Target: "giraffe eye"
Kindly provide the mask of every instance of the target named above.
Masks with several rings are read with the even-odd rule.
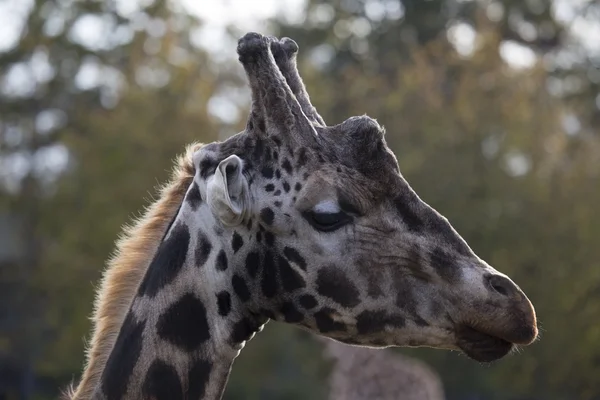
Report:
[[[327,212],[307,211],[304,216],[311,225],[316,229],[325,232],[330,232],[334,231],[351,222],[352,221],[352,217],[342,211],[331,213],[332,212]]]

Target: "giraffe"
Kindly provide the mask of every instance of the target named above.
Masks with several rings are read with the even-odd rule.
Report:
[[[346,345],[332,340],[324,339],[325,356],[332,359],[334,363],[332,371],[329,378],[330,386],[329,400],[444,400],[444,392],[442,383],[438,375],[423,362],[384,350],[374,350],[363,347]]]
[[[80,384],[65,395],[70,399],[221,399],[233,362],[247,342],[270,320],[282,321],[347,344],[376,347],[399,346],[424,346],[460,350],[477,361],[491,361],[503,357],[518,344],[530,344],[538,335],[533,305],[515,283],[479,258],[444,217],[420,199],[401,175],[396,158],[386,144],[382,126],[367,116],[352,117],[337,125],[327,126],[311,103],[296,67],[297,44],[291,39],[277,39],[250,32],[239,40],[237,53],[248,78],[252,96],[252,106],[245,130],[222,142],[190,145],[176,166],[171,182],[162,188],[160,197],[122,236],[104,274],[96,297],[92,336]]]

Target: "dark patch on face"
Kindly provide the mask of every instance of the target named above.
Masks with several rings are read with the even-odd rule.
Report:
[[[270,310],[262,308],[259,311],[261,315],[267,318],[272,319],[276,319],[276,317],[274,313]]]
[[[218,162],[215,160],[207,157],[200,161],[199,166],[200,172],[199,170],[200,176],[204,179],[206,179],[215,172]]]
[[[280,208],[282,205],[283,204],[282,201],[275,201],[274,204],[276,207]]]
[[[263,275],[262,273],[261,288],[263,293],[265,297],[270,298],[274,297],[277,293],[278,289],[277,280],[277,269],[274,262],[274,258],[273,254],[269,250],[265,254]]]
[[[267,184],[264,188],[265,191],[268,192],[272,192],[276,189],[275,188],[274,184]]]
[[[231,297],[229,292],[225,291],[222,291],[217,294],[217,299],[218,311],[219,315],[223,316],[227,316],[231,310]]]
[[[273,168],[272,168],[269,166],[265,166],[261,169],[261,173],[264,178],[269,179],[273,178],[273,172],[274,174]]]
[[[188,193],[186,199],[190,205],[190,206],[194,212],[198,208],[202,201],[202,198],[199,189],[199,188],[195,181],[192,185],[192,187]]]
[[[109,357],[102,375],[102,389],[107,399],[114,400],[118,400],[122,399],[126,392],[130,377],[141,353],[142,345],[142,336],[145,326],[145,322],[136,322],[134,317],[130,311],[126,317],[112,351]]]
[[[382,296],[383,292],[381,288],[374,279],[369,279],[368,281],[367,294],[369,297],[374,298],[378,298]]]
[[[307,267],[307,265],[305,260],[299,253],[296,249],[289,247],[285,247],[283,252],[285,257],[290,261],[296,264],[302,269],[306,271]]]
[[[277,151],[274,150],[273,153],[273,158],[276,160],[278,160],[279,155]]]
[[[199,400],[204,397],[206,389],[212,369],[212,364],[209,360],[199,359],[194,362],[188,373],[188,385],[187,400]]]
[[[281,173],[279,169],[278,169],[274,171],[276,172],[275,173],[276,179],[281,179]]]
[[[264,148],[264,144],[262,140],[257,136],[254,141],[250,136],[247,136],[244,145],[244,147],[248,148],[252,148],[251,159],[257,162],[261,159]],[[256,119],[256,123],[260,124],[260,120]]]
[[[173,228],[168,238],[161,243],[153,259],[139,288],[138,293],[139,296],[147,295],[153,298],[159,290],[173,281],[183,266],[187,255],[190,239],[189,229],[184,225],[180,223]]]
[[[394,205],[399,215],[409,230],[415,232],[419,232],[423,231],[425,225],[421,218],[418,216],[410,206],[409,201],[405,196],[399,196],[394,199]]]
[[[249,300],[251,296],[251,294],[246,283],[244,279],[237,274],[232,277],[232,284],[234,291],[241,301],[245,302]]]
[[[217,270],[223,271],[227,270],[228,266],[228,260],[225,252],[222,248],[218,253],[216,261],[216,266]]]
[[[249,340],[252,335],[257,331],[259,327],[251,320],[248,318],[244,318],[238,322],[234,324],[231,335],[230,339],[232,343],[240,343]]]
[[[406,310],[412,314],[416,313],[416,305],[413,293],[409,283],[403,275],[400,273],[394,276],[394,284],[398,291],[396,299],[396,305],[400,308]]]
[[[235,254],[243,245],[243,240],[241,236],[236,232],[233,233],[232,242],[232,248]]]
[[[364,279],[360,282],[367,282],[367,295],[372,298],[376,298],[380,297],[384,295],[383,291],[382,286],[384,286],[388,278],[386,276],[376,269],[372,268],[372,261],[369,254],[366,254],[364,258],[361,258],[358,262],[357,269],[360,275]]]
[[[247,254],[245,262],[245,266],[248,273],[251,278],[255,278],[257,274],[260,264],[260,258],[259,253],[255,251],[252,251]]]
[[[447,220],[441,216],[435,215],[430,222],[430,227],[434,234],[440,236],[443,242],[451,246],[451,249],[461,255],[466,256],[472,255],[471,250],[467,244],[453,228]]]
[[[262,240],[262,231],[257,231],[256,235],[256,239],[259,244]]]
[[[212,249],[212,245],[207,237],[203,232],[199,231],[197,241],[195,252],[195,256],[196,266],[200,267],[204,266],[210,255]]]
[[[317,289],[318,293],[333,300],[337,303],[345,307],[353,307],[359,304],[360,300],[360,293],[354,284],[348,279],[346,275],[341,269],[334,267],[327,267],[319,270],[317,280]]]
[[[416,325],[420,327],[425,327],[430,325],[428,322],[418,315],[413,315],[411,319],[415,324]]]
[[[266,130],[266,124],[264,119],[262,117],[258,122],[258,128],[260,132],[265,132]]]
[[[392,326],[398,328],[404,327],[406,323],[404,318],[400,315],[390,315],[383,311],[362,311],[357,317],[356,327],[359,334],[367,334],[383,332],[386,326]]]
[[[305,287],[306,285],[305,281],[301,275],[291,267],[289,263],[285,258],[280,256],[278,259],[282,284],[285,291],[290,292]]]
[[[307,152],[306,148],[302,147],[299,151],[298,153],[297,166],[301,168],[302,167],[303,167],[307,164],[308,160]]]
[[[404,261],[406,267],[407,267],[416,274],[423,273],[423,269],[424,265],[421,255],[421,249],[418,244],[414,244],[407,249],[407,253],[406,257]]]
[[[291,157],[293,158],[294,154],[294,147],[288,144],[286,147],[287,150]]]
[[[268,231],[267,230],[264,234],[266,244],[271,247],[274,246],[275,241],[275,237],[273,233]]]
[[[317,306],[318,304],[317,300],[311,295],[307,294],[303,294],[299,299],[299,302],[302,307],[308,310],[313,308]]]
[[[302,184],[299,182],[297,182],[294,187],[295,191],[300,191],[302,188]]]
[[[293,303],[289,302],[284,302],[280,310],[284,317],[285,322],[292,323],[296,323],[300,322],[304,319],[304,315],[295,307]]]
[[[291,164],[287,158],[285,159],[284,159],[282,163],[282,167],[286,172],[289,175],[291,175],[293,171],[292,165]]]
[[[272,224],[274,220],[274,214],[273,210],[267,207],[266,207],[261,210],[260,215],[262,221],[268,225],[272,225]]]
[[[253,221],[251,219],[249,220],[248,221],[246,226],[248,230],[251,230],[253,225]]]
[[[346,331],[345,325],[339,322],[334,321],[331,316],[333,310],[329,308],[323,308],[314,314],[315,321],[320,332],[325,333],[336,331]]]
[[[432,267],[440,277],[448,282],[453,283],[457,283],[460,279],[462,274],[456,259],[451,255],[440,247],[436,247],[430,255],[430,262]]]
[[[183,400],[183,392],[177,372],[173,366],[169,365],[160,359],[156,359],[149,368],[142,387],[143,398],[158,400],[176,400],[180,399]]]
[[[157,324],[157,333],[163,339],[179,347],[188,352],[190,352],[198,348],[201,344],[210,339],[210,333],[206,310],[202,302],[191,293],[187,293],[176,302],[169,307],[166,312],[159,317]]]
[[[280,138],[276,136],[272,136],[272,139],[275,144],[279,147],[281,147],[282,143],[281,139]]]
[[[283,188],[286,193],[288,193],[289,192],[291,188],[288,182],[287,181],[283,181]]]
[[[426,326],[430,325],[417,313],[417,303],[410,284],[406,281],[406,277],[402,276],[402,274],[398,274],[394,277],[395,285],[398,291],[396,299],[396,305],[407,313],[410,319],[418,326]]]
[[[306,171],[303,175],[303,180],[305,181],[309,178],[310,174],[307,172]]]

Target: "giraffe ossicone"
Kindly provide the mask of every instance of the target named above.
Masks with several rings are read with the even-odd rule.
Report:
[[[526,296],[510,279],[479,259],[444,217],[422,201],[401,176],[396,158],[386,144],[382,127],[368,116],[353,117],[337,125],[327,126],[311,103],[294,61],[298,47],[291,39],[277,39],[250,32],[239,41],[238,54],[249,80],[253,103],[245,130],[222,142],[190,146],[176,168],[172,181],[162,190],[160,198],[133,227],[128,228],[106,270],[95,304],[93,333],[81,382],[68,396],[72,399],[220,399],[234,360],[245,343],[270,319],[286,322],[340,342],[371,347],[422,346],[460,350],[477,361],[491,361],[505,356],[517,344],[530,344],[537,336],[535,311]]]

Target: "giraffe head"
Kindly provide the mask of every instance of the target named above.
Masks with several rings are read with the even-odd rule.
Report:
[[[515,283],[479,258],[444,217],[420,199],[401,175],[397,160],[386,144],[383,127],[367,116],[352,117],[337,125],[327,126],[311,104],[296,68],[295,57],[298,47],[291,39],[278,40],[253,33],[239,40],[238,53],[249,79],[253,98],[253,106],[245,131],[224,142],[207,145],[194,154],[195,178],[186,198],[192,214],[203,205],[217,234],[225,245],[216,257],[216,273],[229,269],[232,276],[229,289],[220,293],[219,314],[227,315],[233,298],[252,315],[293,323],[314,332],[346,343],[377,347],[396,346],[425,346],[461,350],[473,359],[489,362],[505,355],[517,344],[530,344],[537,336],[535,311],[529,300]]]

